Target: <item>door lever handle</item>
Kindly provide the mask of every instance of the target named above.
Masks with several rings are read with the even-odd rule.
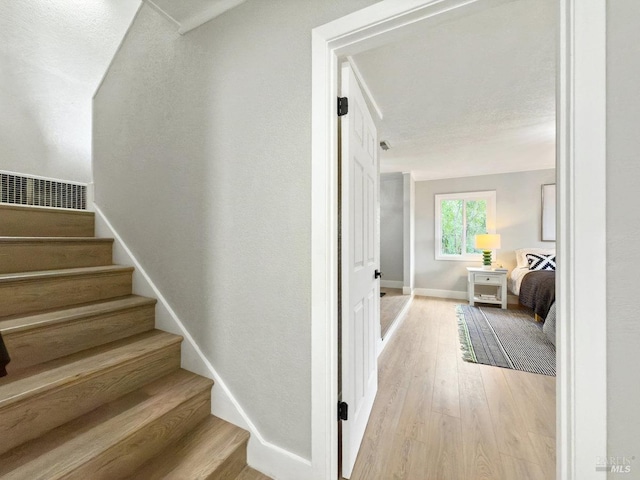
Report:
[[[383,274],[378,270],[376,269],[375,271],[374,278],[377,279],[381,277],[382,277]]]

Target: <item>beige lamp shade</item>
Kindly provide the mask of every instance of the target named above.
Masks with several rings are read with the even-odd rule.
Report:
[[[497,249],[501,248],[501,239],[499,234],[483,234],[475,236],[475,248],[482,250],[490,250]]]

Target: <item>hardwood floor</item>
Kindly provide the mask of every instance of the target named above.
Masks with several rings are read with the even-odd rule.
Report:
[[[402,295],[402,289],[392,288],[387,288],[381,287],[380,292],[387,294],[380,298],[380,313],[381,333],[381,337],[384,338],[387,332],[399,314],[410,299],[410,295]]]
[[[351,478],[355,480],[398,479],[433,480],[513,480],[517,479],[550,480],[555,478],[555,378],[512,370],[464,362],[459,352],[457,321],[454,307],[460,301],[421,297],[415,297],[406,318],[379,359],[379,389],[360,452]]]

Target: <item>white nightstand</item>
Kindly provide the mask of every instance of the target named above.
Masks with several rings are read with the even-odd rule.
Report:
[[[479,303],[500,304],[502,309],[507,309],[507,271],[485,270],[481,268],[467,267],[468,275],[468,295],[469,305],[473,307],[476,302]],[[498,288],[494,298],[482,297],[475,292],[476,285],[494,286]]]

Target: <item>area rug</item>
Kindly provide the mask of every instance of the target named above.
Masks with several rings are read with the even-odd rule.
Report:
[[[485,307],[473,307],[465,305],[457,305],[459,337],[464,360],[471,362],[513,369],[552,376],[556,375],[555,364],[556,353],[554,345],[548,340],[542,329],[543,324],[535,321],[528,312]]]

